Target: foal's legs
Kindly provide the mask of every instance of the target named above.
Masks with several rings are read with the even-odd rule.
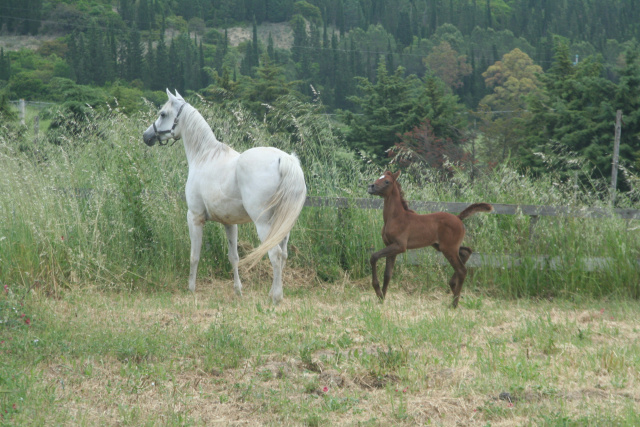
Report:
[[[239,259],[237,243],[238,234],[238,230],[237,225],[225,225],[225,229],[228,243],[228,258],[233,268],[234,286],[235,293],[239,296],[243,295],[242,294],[242,287],[241,282],[239,277],[238,268]]]
[[[459,249],[453,248],[440,248],[443,254],[454,269],[454,273],[449,282],[450,287],[453,293],[453,308],[457,307],[463,283],[467,273],[467,270],[459,254]]]
[[[386,297],[387,289],[391,279],[396,259],[396,255],[389,255],[386,259],[386,264],[384,274],[384,279],[383,283],[382,292],[383,296]]]
[[[471,248],[463,246],[462,245],[459,249],[459,255],[462,262],[465,266],[472,253],[473,252]]]
[[[396,256],[400,253],[404,252],[405,249],[400,247],[398,244],[392,244],[377,252],[373,253],[370,259],[370,262],[372,270],[372,285],[379,299],[384,300],[386,293],[392,274]],[[383,257],[387,257],[387,262],[385,270],[384,279],[383,290],[380,289],[379,280],[377,276],[377,261]]]
[[[195,292],[197,269],[199,261],[202,242],[204,219],[195,215],[190,211],[187,212],[187,219],[191,243],[190,262],[189,290]]]

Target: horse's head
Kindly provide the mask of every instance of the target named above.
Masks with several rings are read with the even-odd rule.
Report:
[[[381,177],[368,186],[368,193],[374,195],[378,195],[383,197],[388,194],[391,190],[396,181],[400,174],[400,171],[396,172],[395,174],[387,170]]]
[[[179,125],[179,118],[183,108],[187,103],[180,95],[177,91],[175,96],[167,90],[168,100],[160,110],[158,119],[143,133],[143,140],[148,146],[152,146],[157,142],[161,145],[165,145],[167,140],[171,138],[178,140],[181,136],[181,129]]]

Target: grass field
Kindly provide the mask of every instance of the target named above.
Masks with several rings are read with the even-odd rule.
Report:
[[[491,298],[465,289],[459,309],[453,311],[444,283],[423,284],[416,268],[403,268],[384,305],[377,302],[368,281],[344,279],[331,284],[319,281],[312,272],[287,270],[284,303],[274,308],[267,297],[269,284],[267,260],[245,280],[245,297],[236,298],[230,280],[203,278],[195,295],[186,291],[186,283],[170,284],[165,292],[103,292],[88,285],[53,296],[35,287],[25,297],[6,287],[0,300],[6,327],[0,328],[2,423],[6,425],[546,425],[638,425],[640,421],[640,308],[637,303],[614,300],[508,300]]]
[[[267,260],[243,276],[244,298],[234,297],[223,229],[215,224],[206,225],[196,294],[187,292],[189,241],[182,195],[187,169],[182,147],[146,147],[141,141],[141,132],[156,118],[155,106],[129,117],[118,111],[94,111],[82,117],[58,115],[67,121],[52,131],[14,123],[0,129],[0,425],[508,425],[640,425],[640,254],[639,223],[615,218],[541,217],[533,233],[526,215],[478,215],[466,221],[466,243],[478,253],[531,260],[552,257],[556,268],[543,268],[531,261],[505,268],[476,267],[466,279],[459,309],[450,309],[451,295],[444,292],[451,271],[429,250],[416,267],[400,261],[385,304],[378,303],[370,286],[369,254],[381,245],[382,214],[379,210],[320,208],[304,208],[292,233],[284,282],[285,302],[274,308],[268,301],[271,271]],[[275,146],[300,156],[310,196],[366,198],[366,185],[381,172],[364,154],[346,151],[341,133],[319,108],[293,102],[284,110],[273,109],[265,119],[255,119],[240,106],[221,106],[193,100],[222,141],[241,151],[259,145]],[[465,169],[453,166],[448,173],[427,168],[404,171],[401,180],[408,200],[531,204],[580,208],[608,207],[607,180],[591,181],[587,170],[570,182],[553,173],[535,178],[506,164],[481,170],[473,180]],[[240,255],[258,242],[254,226],[240,226]],[[636,187],[618,198],[619,207],[638,208]],[[596,271],[583,268],[585,258],[609,260]]]

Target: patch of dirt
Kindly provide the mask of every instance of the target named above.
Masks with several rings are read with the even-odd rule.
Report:
[[[257,32],[258,38],[265,47],[267,47],[269,35],[271,34],[275,48],[290,49],[293,43],[293,33],[288,23],[264,23],[257,26]],[[237,46],[243,42],[252,40],[253,34],[253,30],[251,25],[244,27],[234,27],[227,30],[230,46]],[[218,30],[223,34],[225,30]]]
[[[353,379],[354,383],[364,389],[380,389],[385,388],[387,384],[394,384],[400,382],[400,378],[394,374],[376,375],[372,373],[368,373],[360,375],[355,375]]]
[[[44,42],[56,40],[57,36],[32,36],[2,35],[0,38],[0,46],[6,51],[17,51],[22,49],[37,50]]]

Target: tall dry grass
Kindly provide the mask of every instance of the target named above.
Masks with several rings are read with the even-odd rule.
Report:
[[[170,147],[146,147],[141,140],[142,131],[155,119],[156,109],[151,104],[146,111],[129,118],[117,110],[93,112],[83,119],[69,119],[68,126],[46,135],[35,135],[26,126],[4,126],[0,132],[0,282],[24,288],[43,287],[54,293],[64,287],[80,287],[90,283],[117,290],[137,288],[156,289],[187,285],[189,244],[183,190],[188,167],[180,143]],[[465,288],[509,297],[528,296],[615,296],[639,298],[640,291],[638,223],[615,218],[591,219],[548,217],[540,219],[531,236],[529,216],[479,215],[467,221],[467,242],[479,255],[508,255],[523,261],[513,268],[485,267],[474,268]],[[323,114],[318,106],[290,101],[284,109],[271,108],[266,118],[256,119],[239,105],[222,108],[194,97],[191,101],[199,109],[220,140],[240,151],[263,144],[298,153],[304,169],[310,196],[366,198],[366,185],[381,173],[381,168],[345,148],[340,126]],[[485,171],[471,179],[468,171],[453,167],[448,174],[428,169],[406,170],[401,179],[407,198],[415,200],[505,203],[582,207],[607,206],[600,182],[589,182],[581,188],[559,179],[553,172],[540,178],[521,173],[510,163]],[[382,220],[380,211],[355,208],[305,208],[291,236],[290,266],[313,269],[320,280],[331,282],[348,275],[357,278],[369,275],[369,252],[382,246],[380,235]],[[213,224],[206,226],[200,276],[229,276],[225,237],[222,228]],[[426,252],[419,266],[401,263],[398,284],[403,276],[433,286],[442,286],[450,268],[438,263],[439,254]],[[249,225],[240,227],[240,240],[243,247],[257,244],[255,229]],[[621,195],[623,205],[635,206]],[[539,260],[554,260],[541,266]],[[589,262],[598,264],[590,272]]]

